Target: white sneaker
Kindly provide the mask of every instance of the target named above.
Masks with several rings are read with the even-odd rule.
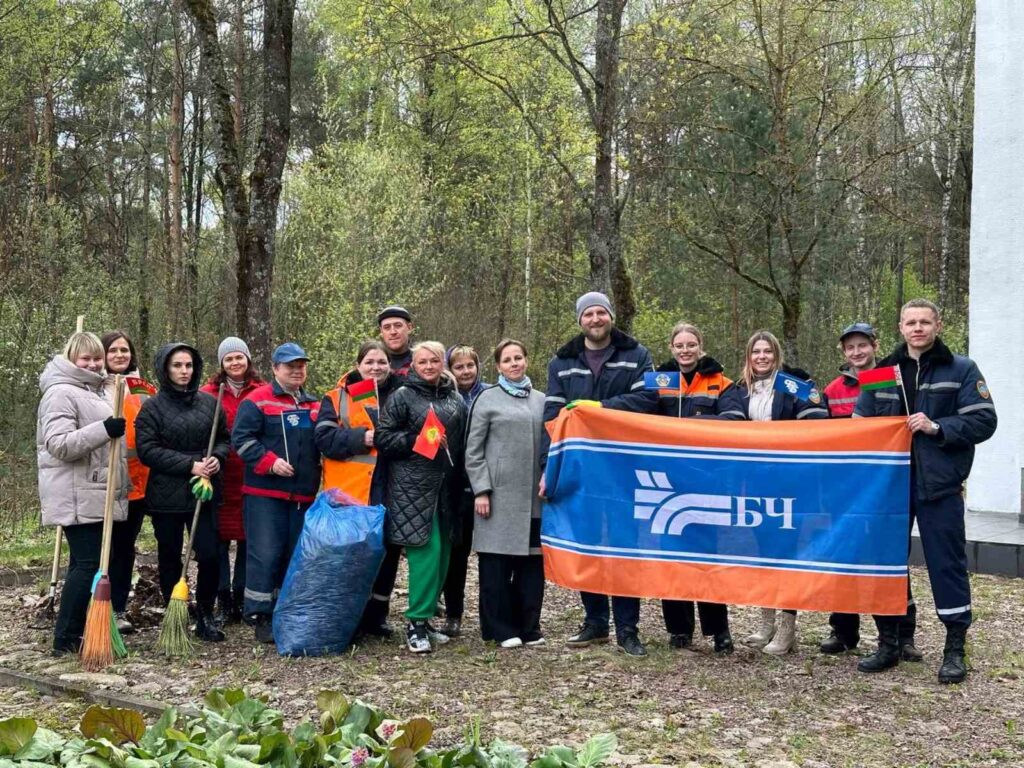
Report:
[[[432,651],[432,647],[428,635],[425,623],[410,623],[407,628],[407,646],[410,651],[414,653],[428,653]]]
[[[543,636],[538,638],[530,641],[525,641],[524,645],[528,647],[541,647],[546,645],[546,640]]]
[[[500,642],[500,647],[504,649],[509,649],[521,647],[523,645],[523,641],[518,637],[513,637]]]

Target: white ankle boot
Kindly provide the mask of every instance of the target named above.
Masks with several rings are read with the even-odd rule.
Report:
[[[775,622],[775,609],[761,608],[761,624],[758,630],[744,639],[744,644],[757,649],[762,649],[772,640],[776,633]]]
[[[789,613],[783,612],[781,616],[778,630],[771,642],[762,649],[764,653],[774,655],[784,655],[792,651],[796,646],[796,615]]]

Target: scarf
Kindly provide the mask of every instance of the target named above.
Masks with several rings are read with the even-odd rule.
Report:
[[[529,396],[532,386],[531,382],[528,376],[524,376],[520,381],[516,382],[511,381],[499,373],[498,384],[508,395],[519,398],[524,398]]]
[[[774,374],[770,377],[753,380],[749,396],[748,417],[751,421],[770,421],[772,416],[772,408],[774,396]]]

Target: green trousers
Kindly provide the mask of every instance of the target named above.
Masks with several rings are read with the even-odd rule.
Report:
[[[451,547],[450,538],[446,535],[442,535],[437,514],[435,513],[428,542],[422,546],[405,548],[408,565],[408,608],[404,616],[411,621],[428,621],[434,617],[438,598],[443,588],[447,572]]]

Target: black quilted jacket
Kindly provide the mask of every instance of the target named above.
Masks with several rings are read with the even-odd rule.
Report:
[[[144,402],[135,422],[138,458],[151,469],[146,489],[146,505],[151,514],[167,513],[192,514],[195,502],[189,482],[193,463],[203,459],[207,449],[216,403],[216,397],[197,391],[202,378],[202,361],[197,350],[185,344],[174,343],[162,346],[155,357],[155,372],[161,387],[160,392]],[[172,353],[183,348],[193,354],[193,376],[186,391],[175,390],[168,381],[165,366]],[[220,415],[213,455],[219,458],[222,468],[229,453],[230,441],[223,411]],[[214,476],[215,501],[219,500],[222,472]]]
[[[464,403],[454,386],[444,377],[438,385],[428,384],[411,370],[404,385],[394,392],[384,404],[374,442],[381,454],[391,460],[386,496],[388,540],[400,546],[422,546],[429,541],[434,514],[438,515],[443,535],[450,535],[451,525],[448,482],[456,472],[443,448],[432,461],[413,452],[412,448],[428,414],[431,404],[445,428],[451,458],[456,467],[461,467],[467,411]]]

